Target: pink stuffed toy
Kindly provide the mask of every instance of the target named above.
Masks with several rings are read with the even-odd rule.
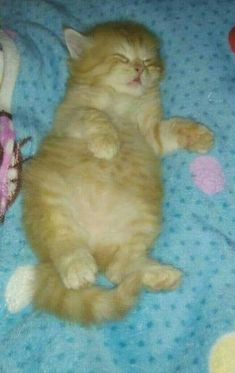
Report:
[[[15,133],[12,120],[11,109],[11,105],[12,97],[16,80],[18,74],[20,58],[15,44],[12,38],[12,34],[0,30],[0,222],[4,222],[4,217],[8,207],[15,199],[20,187],[20,177],[23,159],[21,155],[20,148],[28,139],[23,140],[20,144],[16,144]]]

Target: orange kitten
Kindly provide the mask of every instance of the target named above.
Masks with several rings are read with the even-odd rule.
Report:
[[[159,53],[159,43],[155,36],[143,26],[134,23],[116,22],[97,26],[84,35],[70,29],[65,30],[65,39],[70,55],[70,78],[66,95],[56,115],[53,129],[43,142],[38,153],[26,169],[24,176],[24,222],[29,241],[42,263],[38,265],[34,304],[38,308],[53,313],[62,318],[83,323],[98,322],[120,318],[134,303],[141,288],[147,288],[153,291],[173,289],[178,285],[181,275],[180,271],[170,266],[161,264],[150,257],[148,253],[160,231],[162,191],[160,165],[160,155],[182,148],[199,151],[207,151],[214,141],[211,132],[203,126],[190,120],[181,118],[164,119],[161,106],[159,86],[163,68]],[[109,290],[94,285],[98,271],[103,272],[108,279],[117,286]]]

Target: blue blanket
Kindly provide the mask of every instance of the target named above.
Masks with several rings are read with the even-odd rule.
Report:
[[[215,132],[216,142],[209,158],[198,159],[198,154],[179,152],[163,160],[165,188],[164,217],[163,231],[155,247],[153,255],[165,262],[173,264],[185,271],[182,287],[173,293],[143,293],[137,307],[122,321],[88,329],[66,323],[47,315],[36,312],[30,306],[16,314],[10,314],[4,299],[5,290],[10,277],[17,267],[36,262],[21,227],[21,195],[8,212],[5,222],[0,228],[0,341],[0,372],[7,373],[96,373],[100,372],[107,373],[207,373],[211,359],[219,358],[224,339],[220,339],[219,348],[213,347],[219,338],[235,331],[235,239],[234,235],[235,215],[234,201],[235,163],[235,130],[235,58],[228,46],[227,37],[229,31],[235,23],[235,0],[187,0],[135,0],[131,1],[119,0],[76,0],[0,0],[2,27],[16,31],[15,39],[21,55],[21,68],[14,95],[13,109],[14,123],[18,139],[31,136],[33,140],[22,149],[25,157],[34,154],[41,139],[51,127],[55,108],[64,93],[67,76],[66,60],[67,54],[63,42],[63,27],[69,25],[82,31],[88,25],[107,20],[122,18],[143,22],[161,37],[163,44],[162,51],[166,64],[166,77],[161,85],[166,116],[180,115],[192,117],[207,124]],[[214,185],[224,174],[225,184]],[[234,348],[234,339],[230,334],[229,346]],[[235,372],[233,364],[226,373]],[[211,362],[211,372],[216,373]],[[195,164],[195,159],[199,165],[199,171]]]

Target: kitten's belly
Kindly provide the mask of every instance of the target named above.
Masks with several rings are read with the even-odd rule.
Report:
[[[160,161],[151,155],[146,155],[134,157],[133,154],[129,154],[129,159],[126,158],[127,154],[120,154],[116,160],[101,162],[96,162],[96,166],[92,170],[92,175],[86,173],[85,168],[83,173],[84,177],[80,179],[81,184],[77,188],[77,193],[72,197],[73,203],[73,209],[77,223],[86,233],[91,246],[95,246],[101,244],[121,244],[128,241],[134,235],[139,232],[147,233],[151,236],[158,233],[160,224],[160,209],[162,192],[160,178]]]
[[[106,200],[106,206],[102,206],[102,199],[92,206],[88,206],[86,200],[78,202],[78,208],[77,223],[82,230],[86,232],[87,237],[90,247],[94,247],[101,244],[109,245],[110,244],[121,244],[128,241],[135,234],[137,230],[143,230],[147,218],[148,216],[148,225],[152,226],[155,224],[154,220],[154,216],[147,213],[143,213],[137,203],[133,203],[130,201],[124,201],[120,198],[119,203],[114,202],[111,197],[108,205]]]

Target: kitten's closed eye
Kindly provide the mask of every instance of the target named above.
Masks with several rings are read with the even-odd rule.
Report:
[[[156,66],[157,64],[156,60],[154,59],[156,58],[147,58],[149,59],[145,59],[143,60],[144,66],[148,67],[151,66]]]
[[[113,55],[114,58],[119,61],[123,63],[128,63],[131,61],[126,56],[120,53],[117,53]],[[149,58],[147,59],[143,59],[142,61],[145,67],[156,66],[157,64],[156,60],[154,59],[156,58]]]
[[[124,63],[128,63],[129,61],[129,59],[125,56],[122,54],[117,53],[113,55],[114,58]]]

